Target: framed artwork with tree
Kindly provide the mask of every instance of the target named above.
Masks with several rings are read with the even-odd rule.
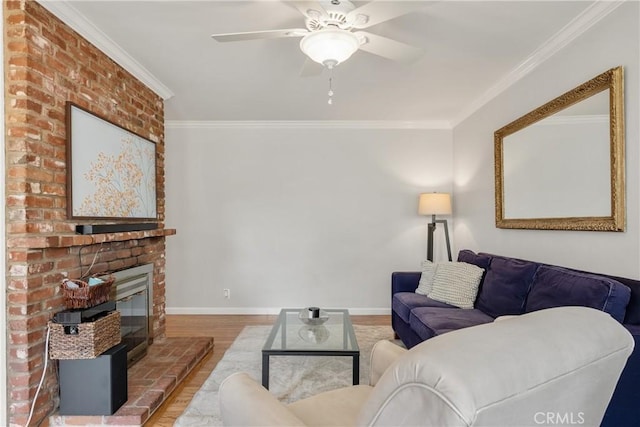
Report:
[[[71,102],[66,102],[67,163],[67,214],[71,219],[153,220],[157,219],[156,176],[156,147],[155,143],[92,113],[85,109]]]

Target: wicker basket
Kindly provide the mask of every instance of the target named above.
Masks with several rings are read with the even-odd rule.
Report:
[[[67,309],[82,309],[91,307],[108,301],[110,295],[111,287],[115,280],[115,276],[110,276],[101,283],[96,285],[90,285],[86,282],[79,279],[69,280],[62,281],[61,288]],[[68,282],[74,282],[79,288],[68,288]]]
[[[120,343],[121,339],[120,328],[121,317],[119,311],[113,311],[107,315],[92,322],[84,322],[77,325],[77,334],[69,334],[65,333],[65,325],[53,322],[49,322],[50,331],[49,354],[51,359],[90,359],[98,356],[110,348]]]

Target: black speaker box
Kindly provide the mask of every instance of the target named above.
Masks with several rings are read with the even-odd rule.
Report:
[[[122,232],[137,231],[154,230],[158,228],[158,223],[121,223],[119,224],[92,224],[76,225],[76,233],[85,235],[90,234],[94,234],[111,233]]]
[[[59,415],[112,415],[128,400],[127,385],[127,360],[126,345],[118,344],[94,359],[59,360],[60,409],[59,407]]]

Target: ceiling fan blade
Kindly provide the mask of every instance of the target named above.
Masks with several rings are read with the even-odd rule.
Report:
[[[424,54],[423,49],[400,42],[381,36],[367,32],[362,31],[354,33],[360,37],[364,37],[366,41],[360,45],[360,49],[367,52],[389,59],[400,62],[409,63],[414,62]]]
[[[367,28],[380,23],[422,9],[428,4],[422,1],[372,1],[347,13],[347,21],[354,23],[352,28],[359,29]]]
[[[216,34],[211,35],[212,38],[219,42],[227,42],[248,40],[293,37],[301,37],[307,34],[309,30],[303,29],[282,29],[278,30],[272,30],[262,31]]]
[[[300,72],[300,77],[307,77],[319,75],[323,72],[324,66],[314,61],[307,57]]]
[[[285,3],[290,4],[300,11],[305,17],[310,18],[318,18],[322,16],[327,16],[327,12],[323,7],[318,1],[288,1]]]

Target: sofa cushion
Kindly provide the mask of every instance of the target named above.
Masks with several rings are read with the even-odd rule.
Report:
[[[524,313],[527,294],[531,287],[535,273],[540,264],[506,257],[493,256],[488,270],[485,276],[482,287],[478,294],[475,307],[494,317],[505,315],[515,315]]]
[[[400,292],[393,295],[392,300],[392,309],[404,322],[409,323],[410,313],[411,310],[417,307],[434,307],[455,308],[454,306],[438,301],[432,299],[426,296],[412,292]]]
[[[420,278],[418,286],[415,291],[416,293],[424,295],[428,295],[431,291],[433,286],[433,281],[435,274],[437,266],[436,264],[428,260],[422,261],[422,269]]]
[[[475,265],[487,271],[488,267],[489,267],[492,256],[488,254],[477,254],[470,250],[465,249],[460,251],[458,255],[458,262],[464,262]]]
[[[531,290],[527,298],[525,312],[530,312],[547,308],[562,306],[583,306],[595,308],[610,313],[616,320],[623,322],[625,310],[630,298],[630,289],[615,280],[602,276],[575,271],[553,266],[542,265],[538,269],[534,278]]]
[[[432,299],[466,309],[472,309],[476,298],[480,281],[484,270],[475,265],[462,262],[442,262],[436,264],[436,270],[434,276],[432,289],[428,296]]]
[[[475,309],[467,309],[432,307],[419,307],[413,309],[410,314],[409,323],[413,331],[421,338],[425,340],[437,335],[454,330],[486,323],[492,322],[493,318],[479,310]]]
[[[627,306],[624,322],[625,323],[640,325],[640,281],[636,279],[637,280],[622,277],[608,276],[608,277],[621,283],[629,288],[631,293],[629,302]]]

